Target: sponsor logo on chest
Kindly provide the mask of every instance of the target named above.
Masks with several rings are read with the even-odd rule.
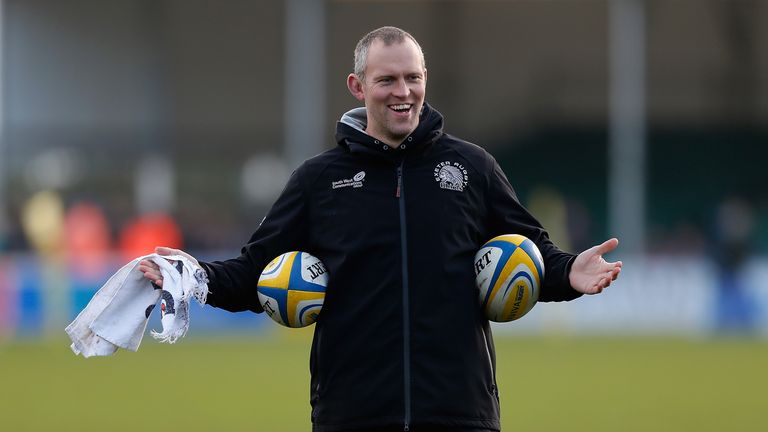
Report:
[[[364,171],[360,171],[351,178],[343,179],[336,181],[331,181],[331,189],[337,189],[350,187],[353,188],[359,188],[363,187],[366,173]]]
[[[468,181],[468,173],[462,164],[456,162],[444,161],[437,164],[433,171],[434,177],[440,188],[455,191],[463,192],[467,185]]]

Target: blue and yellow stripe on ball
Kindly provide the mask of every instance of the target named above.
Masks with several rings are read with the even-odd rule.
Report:
[[[496,236],[485,244],[483,248],[498,248],[501,252],[492,276],[488,284],[488,288],[482,301],[488,317],[495,321],[509,321],[519,318],[527,312],[538,297],[538,291],[543,282],[544,274],[544,267],[542,259],[537,247],[532,241],[524,236],[515,234]]]
[[[325,286],[304,279],[302,271],[305,261],[320,262],[315,258],[303,252],[292,251],[282,254],[271,261],[264,269],[259,280],[257,288],[262,305],[273,320],[281,324],[291,327],[303,327],[315,322],[323,304],[325,293]],[[276,304],[276,308],[272,309],[271,304]]]

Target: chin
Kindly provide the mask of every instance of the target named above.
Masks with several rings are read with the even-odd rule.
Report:
[[[396,129],[390,130],[391,135],[401,137],[404,139],[412,133],[418,127],[418,122],[414,122],[413,124],[405,125]]]

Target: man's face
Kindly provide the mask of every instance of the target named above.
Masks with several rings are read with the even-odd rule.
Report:
[[[426,86],[426,73],[418,46],[411,40],[407,38],[401,43],[397,43],[387,46],[380,40],[375,40],[369,47],[364,82],[352,73],[348,78],[348,86],[353,95],[364,102],[367,110],[367,126],[366,131],[369,135],[390,145],[397,146],[418,127],[420,113],[424,102]]]

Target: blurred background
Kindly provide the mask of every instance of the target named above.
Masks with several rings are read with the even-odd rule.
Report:
[[[424,0],[418,1],[278,0],[0,0],[0,378],[0,400],[44,415],[63,400],[30,402],[51,389],[28,390],[30,383],[52,382],[20,366],[52,359],[84,373],[87,366],[112,376],[105,362],[73,358],[62,331],[113,272],[158,244],[181,247],[204,261],[235,256],[280,191],[291,170],[303,160],[332,146],[335,121],[357,103],[344,86],[357,40],[373,28],[390,24],[409,30],[423,46],[429,71],[427,101],[444,114],[448,132],[483,146],[497,158],[524,204],[543,222],[560,248],[576,252],[616,235],[623,243],[609,258],[625,261],[622,277],[603,295],[564,304],[540,305],[521,321],[496,327],[500,355],[524,344],[534,362],[593,343],[598,363],[606,351],[660,355],[658,369],[642,369],[650,360],[614,371],[620,383],[641,369],[655,376],[669,369],[663,357],[693,343],[676,361],[714,361],[691,380],[703,386],[721,366],[745,374],[743,379],[706,387],[713,394],[654,423],[655,430],[719,430],[716,420],[693,425],[692,419],[717,412],[715,400],[730,395],[728,408],[751,412],[752,392],[768,382],[758,365],[768,360],[768,170],[768,0]],[[286,333],[262,316],[224,313],[207,307],[193,312],[189,342],[238,358],[264,344],[293,347],[302,378],[289,394],[298,410],[299,426],[274,426],[262,430],[309,430],[306,357],[311,329]],[[569,418],[589,430],[648,430],[633,417],[668,404],[626,405],[627,417]],[[186,351],[149,341],[131,358],[153,359]],[[14,430],[38,430],[29,411],[10,409],[3,414]],[[60,430],[92,430],[59,412]],[[744,420],[737,430],[766,430],[764,420]],[[650,391],[665,394],[677,370]],[[613,389],[617,400],[632,394],[626,383]],[[140,367],[118,357],[104,360],[128,369]],[[241,364],[249,372],[260,348]],[[673,393],[676,404],[697,392]],[[189,428],[210,431],[199,418]],[[245,424],[229,424],[231,430],[249,429]],[[233,409],[227,419],[244,417]]]

